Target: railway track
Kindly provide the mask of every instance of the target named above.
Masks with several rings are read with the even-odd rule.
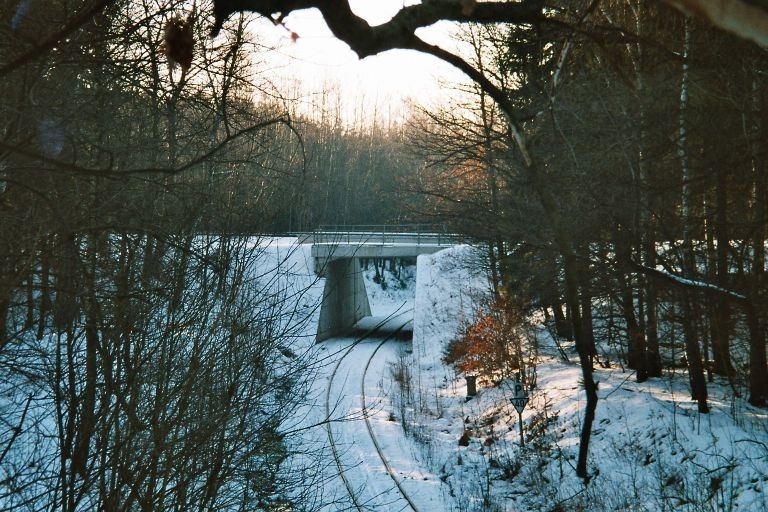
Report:
[[[359,497],[346,475],[333,434],[330,421],[331,413],[330,399],[333,381],[344,359],[362,342],[376,334],[378,326],[353,342],[335,364],[329,379],[326,391],[325,404],[325,410],[327,421],[326,426],[329,442],[339,475],[343,482],[346,490],[355,508],[360,511],[366,511],[371,510],[361,502]],[[384,344],[392,339],[409,323],[405,322],[393,332],[388,334],[376,347],[367,361],[361,378],[361,393],[362,411],[367,430],[377,453],[383,464],[387,473],[394,483],[400,494],[414,512],[420,511],[403,487],[383,452],[373,430],[368,413],[365,395],[365,381],[367,372],[373,359]]]
[[[378,345],[366,363],[361,381],[361,402],[363,415],[369,434],[378,454],[382,461],[387,472],[402,496],[414,512],[419,512],[419,510],[405,490],[385,456],[374,433],[368,414],[365,396],[365,380],[367,372],[371,362],[379,350],[388,340],[386,338]]]

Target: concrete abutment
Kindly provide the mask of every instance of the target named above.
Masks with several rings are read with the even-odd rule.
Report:
[[[340,335],[351,330],[356,323],[363,318],[372,314],[368,299],[359,259],[355,258],[328,260],[322,270],[325,280],[323,298],[316,338],[318,342]]]

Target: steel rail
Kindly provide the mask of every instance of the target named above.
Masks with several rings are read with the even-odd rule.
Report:
[[[418,508],[403,487],[401,482],[390,465],[376,437],[371,424],[366,403],[365,392],[365,386],[366,374],[373,359],[379,350],[389,339],[389,337],[383,340],[376,348],[368,360],[364,369],[361,381],[361,394],[362,410],[367,429],[372,440],[375,448],[379,456],[382,461],[387,472],[393,481],[403,497],[414,512],[419,512]],[[390,337],[396,334],[406,325],[404,324],[394,332]]]
[[[372,336],[388,321],[386,319],[378,324],[368,332],[356,340],[348,347],[343,355],[339,358],[334,367],[329,378],[326,390],[325,405],[326,427],[328,437],[333,457],[337,467],[338,473],[341,478],[353,504],[357,510],[362,511],[368,510],[360,502],[358,497],[352,485],[349,481],[345,474],[345,470],[341,462],[337,446],[333,436],[331,425],[331,416],[330,397],[334,378],[340,367],[342,362],[352,351],[359,344]],[[376,349],[366,365],[362,380],[364,384],[365,378],[365,374],[372,358],[383,344],[390,340],[400,332],[411,320],[404,323],[393,332],[387,335]],[[377,441],[374,438],[374,444],[388,471],[390,470],[387,462],[383,457],[379,449]],[[410,499],[406,496],[406,500],[410,503]],[[398,489],[402,490],[397,482]],[[407,309],[404,313],[408,313]]]

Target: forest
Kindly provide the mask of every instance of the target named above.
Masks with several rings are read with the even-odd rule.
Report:
[[[331,464],[319,454],[296,452],[290,438],[302,435],[293,418],[306,403],[314,371],[313,353],[289,348],[307,335],[309,319],[300,309],[316,310],[305,288],[281,284],[292,271],[274,263],[260,241],[312,231],[323,226],[427,224],[481,250],[491,296],[478,320],[453,342],[447,360],[474,372],[521,371],[523,355],[510,353],[508,335],[539,311],[555,339],[574,343],[586,398],[575,474],[589,483],[589,441],[598,404],[596,371],[618,364],[640,383],[682,370],[699,415],[710,413],[710,386],[721,385],[759,412],[768,407],[768,278],[765,271],[768,216],[768,32],[763,9],[739,0],[725,16],[712,15],[711,2],[580,0],[561,2],[410,1],[389,23],[373,28],[352,13],[347,2],[183,0],[0,0],[0,488],[0,510],[313,510],[329,505],[312,492],[324,482],[316,467]],[[440,105],[412,103],[403,118],[352,122],[342,113],[356,102],[328,87],[307,112],[259,59],[271,51],[259,31],[280,29],[292,11],[317,7],[334,34],[362,58],[401,47],[435,56],[465,72],[466,81],[441,85],[447,99]],[[414,30],[447,19],[461,55],[423,42]]]

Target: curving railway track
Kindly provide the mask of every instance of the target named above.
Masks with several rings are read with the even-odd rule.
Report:
[[[326,426],[329,442],[338,472],[355,509],[361,511],[373,510],[362,502],[360,496],[347,476],[333,432],[330,419],[332,410],[331,405],[331,398],[333,382],[344,360],[365,340],[373,337],[377,333],[375,328],[364,336],[354,341],[337,361],[329,377],[325,397],[325,413],[328,420]],[[371,363],[384,344],[393,339],[408,322],[405,322],[397,329],[381,340],[368,358],[364,367],[360,384],[361,398],[361,409],[366,428],[376,452],[399,495],[408,505],[402,509],[409,509],[415,512],[420,512],[412,498],[404,488],[384,453],[372,427],[366,402],[365,388],[366,376]]]

